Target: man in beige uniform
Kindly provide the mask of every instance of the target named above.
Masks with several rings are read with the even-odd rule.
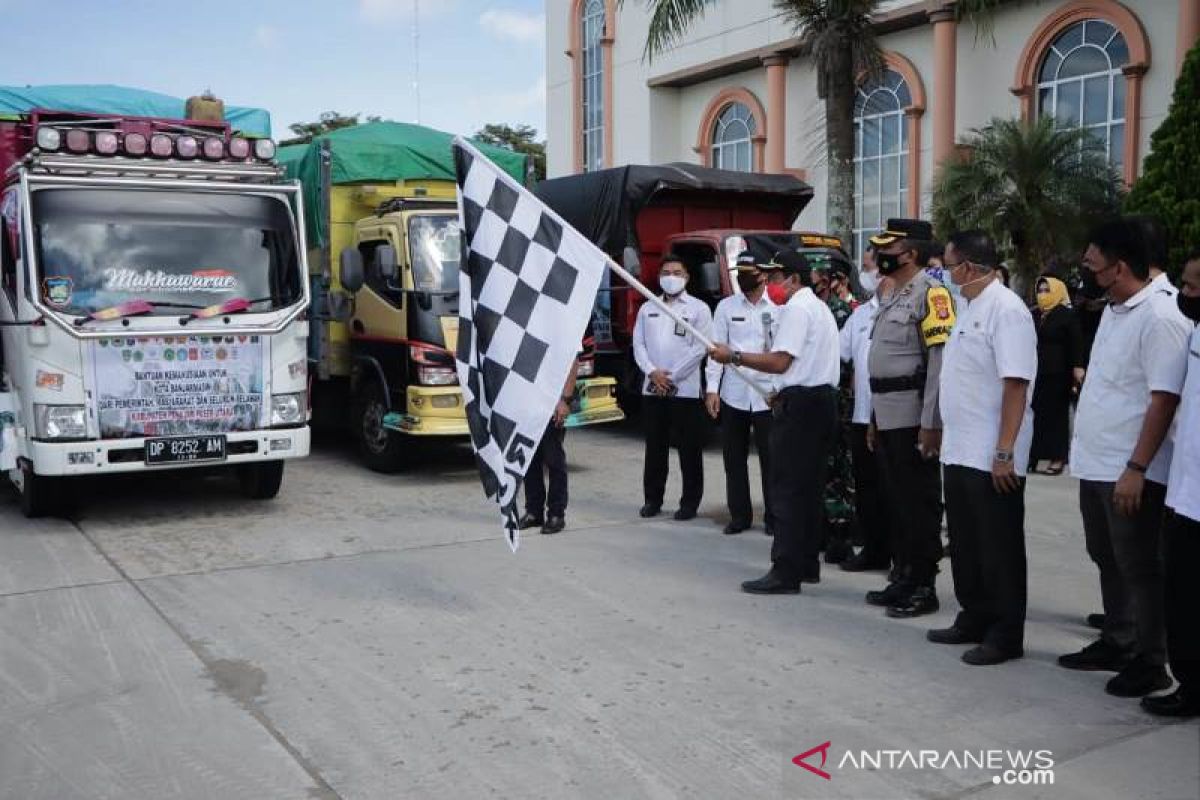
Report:
[[[933,235],[930,223],[920,220],[890,219],[887,230],[871,238],[881,274],[890,278],[895,288],[882,298],[872,330],[869,365],[872,400],[872,443],[881,453],[881,483],[893,515],[892,540],[894,571],[886,589],[867,593],[867,603],[887,607],[888,617],[913,617],[938,611],[935,583],[941,552],[942,495],[939,456],[941,433],[938,396],[942,349],[955,322],[953,300],[948,290],[926,272],[921,254]]]

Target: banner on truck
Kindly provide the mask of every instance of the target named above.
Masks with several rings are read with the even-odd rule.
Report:
[[[269,426],[269,399],[264,386],[264,364],[268,362],[265,336],[200,336],[112,338],[92,342],[93,367],[97,389],[97,415],[101,437],[163,436],[252,430]]]

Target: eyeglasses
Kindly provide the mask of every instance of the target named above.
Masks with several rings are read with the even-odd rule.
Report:
[[[971,264],[968,260],[963,260],[952,264],[947,262],[943,262],[943,268],[946,270],[952,271],[962,266]]]

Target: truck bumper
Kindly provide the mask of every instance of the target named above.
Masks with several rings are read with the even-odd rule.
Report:
[[[566,422],[566,427],[579,427],[596,424],[623,420],[625,416],[617,402],[617,382],[613,377],[602,376],[593,378],[580,379],[576,385],[576,394],[571,413]]]
[[[221,461],[186,462],[149,466],[144,462],[144,438],[136,438],[65,443],[27,442],[28,457],[36,474],[46,476],[76,476],[113,473],[210,467],[299,458],[310,454],[310,429],[305,426],[297,428],[226,433],[227,457]]]

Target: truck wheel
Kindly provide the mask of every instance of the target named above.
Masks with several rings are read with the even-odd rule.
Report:
[[[242,494],[249,499],[266,500],[276,497],[280,489],[284,471],[284,461],[269,461],[242,465],[238,466],[238,477]]]
[[[403,469],[406,463],[406,451],[408,444],[397,434],[384,427],[383,420],[390,410],[387,405],[383,391],[377,382],[372,381],[361,387],[356,398],[354,421],[360,452],[364,462],[371,470],[383,473],[392,473]]]
[[[32,467],[24,464],[21,468],[22,474],[22,484],[20,492],[20,503],[23,514],[28,518],[37,518],[53,515],[56,509],[60,515],[69,512],[66,495],[61,491],[61,479],[39,475],[33,472]]]

